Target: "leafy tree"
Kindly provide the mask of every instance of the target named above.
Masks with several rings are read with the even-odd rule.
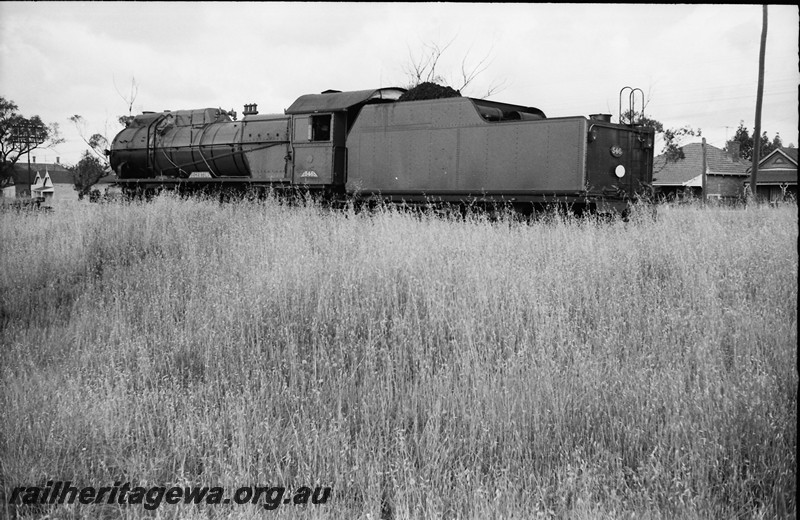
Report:
[[[740,153],[743,158],[747,160],[752,160],[753,156],[754,140],[754,136],[749,135],[749,130],[744,126],[744,122],[741,121],[732,139],[733,142],[738,142],[740,146]],[[762,159],[774,150],[784,146],[779,133],[776,133],[772,140],[770,140],[766,131],[763,131],[761,138],[760,152],[759,155]],[[792,148],[794,145],[790,143],[788,147]],[[728,148],[726,144],[726,152]]]
[[[92,134],[88,139],[86,136],[86,129],[87,123],[83,117],[76,114],[68,119],[74,124],[85,143],[89,146],[91,151],[101,164],[108,174],[112,172],[110,165],[109,158],[105,152],[109,146],[109,140],[103,135],[99,133]],[[121,118],[128,116],[121,116]]]
[[[81,159],[76,165],[69,168],[71,174],[73,179],[74,188],[78,193],[79,199],[83,199],[84,196],[90,193],[91,189],[101,178],[107,174],[106,168],[103,164],[97,157],[87,150],[83,154]]]
[[[662,138],[664,145],[660,153],[666,155],[666,162],[674,162],[686,157],[681,147],[681,142],[684,137],[689,136],[695,136],[699,137],[703,134],[701,129],[695,129],[688,125],[678,128],[664,128],[663,123],[643,113],[628,110],[622,114],[622,121],[634,121],[636,124],[653,128],[656,132],[656,136]]]
[[[638,124],[643,126],[650,127],[655,129],[656,133],[663,133],[664,129],[663,124],[659,121],[645,115],[637,113],[634,113],[634,120]],[[630,111],[628,111],[623,115],[623,119],[629,120],[630,115]]]
[[[664,147],[661,153],[665,154],[667,162],[673,162],[686,157],[680,144],[683,137],[690,136],[702,137],[702,130],[698,128],[696,130],[687,125],[681,128],[667,129],[663,131]]]
[[[781,148],[783,147],[783,143],[779,133],[776,133],[776,134],[773,139],[772,143],[773,149]],[[790,147],[794,147],[791,144]]]
[[[99,133],[95,133],[86,138],[88,122],[80,115],[76,114],[69,118],[69,119],[75,126],[84,142],[89,146],[91,151],[104,168],[107,174],[113,173],[110,164],[109,158],[106,154],[106,150],[110,147],[110,140],[105,136],[110,134],[106,123],[105,134]],[[138,94],[138,86],[134,76],[131,80],[130,93],[125,95],[115,86],[118,94],[125,102],[128,111],[128,115],[122,115],[117,117],[117,121],[122,127],[126,127],[134,118],[133,113],[133,105]]]
[[[753,147],[754,146],[753,139],[749,134],[748,130],[744,125],[742,120],[740,123],[732,140],[734,142],[738,142],[740,146],[740,155],[744,158],[749,160],[752,159]],[[728,147],[726,143],[726,151],[730,151]]]
[[[0,96],[0,188],[7,187],[13,178],[14,167],[21,157],[38,148],[50,148],[65,141],[60,137],[57,123],[46,125],[38,115],[27,118],[18,113],[19,107],[12,101]],[[26,140],[15,138],[15,129],[26,126],[35,127],[35,137],[30,140]]]

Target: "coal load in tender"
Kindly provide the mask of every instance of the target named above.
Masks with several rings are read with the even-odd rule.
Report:
[[[398,98],[398,102],[434,99],[457,97],[461,97],[461,93],[450,87],[444,86],[429,82],[424,82],[408,90]]]

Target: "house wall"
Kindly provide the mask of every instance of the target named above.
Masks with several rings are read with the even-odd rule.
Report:
[[[790,185],[786,187],[785,193],[780,186],[768,185],[758,186],[756,193],[758,199],[763,201],[776,202],[786,200],[797,200],[797,185]]]
[[[657,200],[674,201],[681,201],[694,199],[701,197],[701,189],[694,187],[664,186],[658,186],[655,190]]]
[[[724,176],[709,174],[706,179],[707,195],[711,198],[738,198],[743,196],[743,184],[742,186],[743,177],[737,176]]]

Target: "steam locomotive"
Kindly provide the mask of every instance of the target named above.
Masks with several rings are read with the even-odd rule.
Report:
[[[464,97],[403,101],[404,88],[381,88],[346,92],[332,90],[300,96],[283,114],[258,115],[256,105],[246,105],[241,121],[235,113],[213,108],[144,113],[135,117],[114,139],[108,155],[119,185],[128,193],[167,188],[245,187],[278,190],[308,190],[328,197],[413,202],[505,203],[519,207],[556,201],[598,211],[620,211],[652,182],[654,129],[631,123],[614,124],[609,114],[550,118],[537,108]]]

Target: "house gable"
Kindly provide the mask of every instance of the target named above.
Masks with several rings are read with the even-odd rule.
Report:
[[[774,150],[759,162],[759,171],[757,181],[757,185],[779,185],[783,184],[796,186],[798,181],[797,160],[797,149],[785,148],[781,148]]]
[[[776,149],[761,161],[759,163],[759,170],[778,170],[797,171],[797,165],[796,152],[794,158],[789,155],[784,149]]]

